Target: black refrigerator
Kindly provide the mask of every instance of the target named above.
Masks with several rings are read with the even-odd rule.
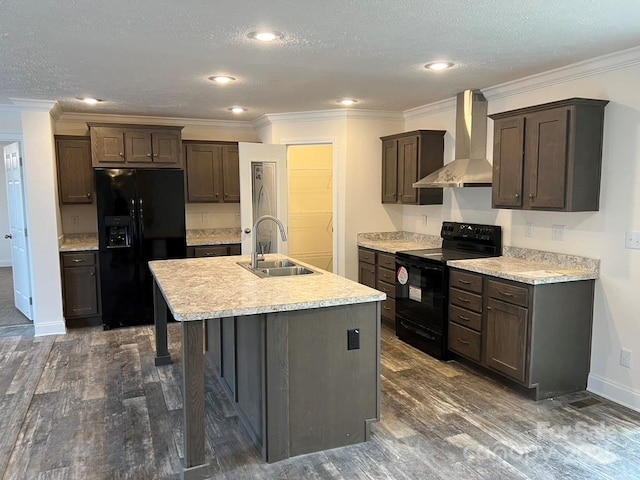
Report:
[[[151,260],[186,258],[185,204],[183,171],[166,169],[95,169],[96,194],[97,200],[100,273],[103,326],[105,330],[120,327],[153,323],[153,299],[152,278],[148,265]]]

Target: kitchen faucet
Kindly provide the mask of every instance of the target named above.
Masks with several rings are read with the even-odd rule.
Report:
[[[287,241],[287,237],[284,226],[281,221],[277,218],[273,216],[269,215],[263,215],[257,219],[253,227],[252,233],[253,237],[252,243],[253,245],[253,251],[251,254],[251,268],[257,268],[258,259],[261,254],[258,250],[258,241],[257,230],[260,223],[266,220],[270,220],[274,221],[279,228],[281,235],[282,241]]]

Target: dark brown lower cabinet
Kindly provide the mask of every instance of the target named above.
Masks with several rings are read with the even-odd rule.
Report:
[[[594,292],[594,280],[531,285],[460,270],[453,268],[450,277],[448,347],[452,353],[469,360],[528,390],[532,397],[537,400],[583,390],[586,388],[590,365],[591,338]],[[469,301],[476,296],[478,301]]]
[[[191,258],[227,256],[230,255],[241,255],[241,248],[240,244],[222,244],[220,245],[213,245],[191,246],[187,247],[187,257]]]
[[[383,292],[388,296],[382,303],[381,318],[391,324],[395,324],[395,255],[383,252],[378,252],[360,246],[358,251],[359,265],[359,269],[358,282],[362,284]]]
[[[96,252],[75,252],[61,254],[63,285],[63,300],[64,314],[67,326],[71,327],[78,326],[97,325],[101,324],[100,314],[101,314],[99,278],[97,256]]]
[[[485,361],[487,365],[514,379],[522,382],[525,378],[525,370],[528,310],[521,307],[490,298],[487,302],[487,319],[485,333],[486,340]]]

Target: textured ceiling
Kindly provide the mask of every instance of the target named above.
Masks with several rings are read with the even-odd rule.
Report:
[[[358,109],[401,111],[450,97],[466,88],[484,88],[600,55],[640,45],[640,0],[565,0],[312,0],[185,0],[0,0],[0,104],[11,104],[10,97],[58,101],[65,112],[87,112],[220,119],[252,120],[265,113],[309,111],[342,108],[335,100],[344,97],[359,98]],[[255,44],[246,33],[267,26],[284,33],[282,41],[273,45]],[[430,73],[422,65],[437,59],[449,59],[458,65],[447,73]],[[207,80],[208,75],[229,74],[238,80],[222,88]],[[88,94],[106,101],[91,108],[74,99]],[[242,105],[250,110],[238,116],[226,110],[233,105]]]

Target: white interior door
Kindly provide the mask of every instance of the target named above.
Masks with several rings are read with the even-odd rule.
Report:
[[[4,162],[6,175],[10,233],[7,235],[11,241],[12,263],[15,307],[30,320],[32,320],[31,290],[29,254],[27,244],[27,234],[24,195],[23,172],[21,162],[20,148],[17,142],[4,147]]]
[[[253,250],[253,234],[252,230],[255,219],[263,212],[254,211],[254,204],[259,208],[265,202],[257,202],[260,198],[260,192],[254,192],[253,184],[254,164],[267,163],[275,166],[276,188],[275,196],[272,192],[267,193],[271,198],[275,197],[276,207],[275,215],[287,228],[288,210],[287,181],[287,172],[286,163],[287,149],[286,145],[264,144],[239,142],[239,148],[241,213],[242,243],[242,255],[249,255]],[[279,234],[277,234],[277,249],[273,250],[284,254],[288,252],[287,242],[282,242]],[[262,198],[266,198],[263,192]]]

